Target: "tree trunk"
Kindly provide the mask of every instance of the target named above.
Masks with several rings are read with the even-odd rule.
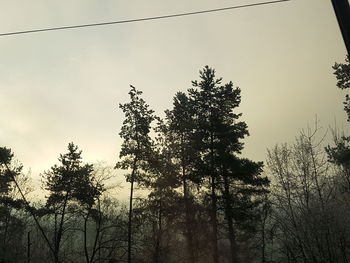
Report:
[[[195,263],[196,261],[195,252],[194,254],[193,236],[191,226],[192,226],[190,210],[189,203],[189,195],[187,183],[185,176],[185,168],[183,168],[183,190],[185,206],[186,231],[187,247],[188,252],[189,260],[190,263]]]
[[[30,236],[30,231],[28,231],[27,236],[27,263],[30,263],[31,261],[31,256],[30,251],[31,253],[31,247],[30,249],[31,245]]]
[[[98,222],[96,222],[97,226],[96,227],[96,233],[94,241],[93,249],[92,250],[92,254],[90,260],[91,263],[93,263],[96,255],[97,246],[100,235],[101,229],[101,223],[102,219],[101,212],[100,200],[101,199],[97,198],[98,204]],[[98,249],[98,250],[100,254],[100,249]],[[100,259],[97,261],[100,262]]]
[[[88,253],[87,242],[87,227],[89,215],[90,212],[90,210],[84,219],[84,251],[86,262],[87,263],[89,263],[90,262]]]
[[[212,235],[213,255],[213,261],[214,263],[218,263],[219,262],[218,243],[218,238],[217,219],[217,199],[215,189],[216,191],[215,184],[215,177],[213,176],[211,176],[211,192],[212,200],[211,215],[212,231]]]
[[[63,227],[66,210],[67,205],[68,201],[69,193],[67,193],[65,197],[63,206],[62,213],[60,221],[60,224],[57,232],[57,236],[55,242],[54,250],[55,256],[55,263],[59,263],[59,255],[60,245],[63,233]]]
[[[128,227],[128,242],[127,261],[129,263],[131,263],[131,253],[132,243],[131,245],[132,239],[132,217],[133,203],[133,199],[134,181],[134,174],[135,174],[137,158],[136,157],[134,158],[133,169],[131,175],[130,182],[131,186],[130,191],[129,210]]]
[[[223,175],[224,181],[224,187],[225,207],[225,215],[227,220],[228,228],[228,237],[230,242],[231,258],[231,262],[234,263],[239,263],[238,252],[238,246],[236,242],[235,232],[234,229],[233,225],[232,208],[231,202],[232,202],[230,195],[229,184],[227,176]]]
[[[161,246],[162,228],[162,209],[161,200],[159,200],[159,205],[158,220],[158,224],[157,239],[156,243],[155,258],[155,263],[160,263],[161,261]]]
[[[212,232],[213,257],[213,262],[215,263],[219,263],[218,243],[217,212],[217,207],[216,186],[215,178],[214,159],[214,138],[213,129],[211,126],[210,137],[210,149],[211,181],[211,195],[212,201],[211,214]]]
[[[128,263],[131,263],[131,247],[132,232],[131,234],[132,226],[132,218],[133,200],[133,190],[134,180],[135,179],[131,178],[131,187],[130,192],[129,209],[128,227]]]
[[[264,217],[262,224],[262,263],[266,263],[266,258],[265,254],[266,244],[265,229],[265,223],[266,219]]]

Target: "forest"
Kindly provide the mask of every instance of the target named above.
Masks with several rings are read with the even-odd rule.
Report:
[[[321,129],[317,119],[313,126],[301,131],[292,144],[277,142],[275,147],[268,149],[265,162],[250,159],[242,156],[244,140],[249,134],[248,124],[243,121],[239,108],[241,101],[241,90],[231,82],[224,83],[212,67],[206,66],[200,71],[198,80],[192,81],[192,87],[185,92],[175,93],[172,108],[165,111],[165,118],[158,117],[151,107],[143,98],[143,92],[130,85],[129,101],[118,106],[125,116],[119,135],[123,141],[115,167],[102,164],[90,164],[83,161],[83,152],[75,143],[69,143],[66,152],[58,155],[58,163],[42,173],[42,187],[47,193],[43,199],[35,200],[28,197],[33,188],[30,174],[24,173],[22,165],[8,145],[0,146],[0,263],[32,262],[75,263],[253,263],[349,263],[350,257],[350,137],[340,130],[334,129],[330,131],[333,139],[331,143],[325,140],[325,131]],[[350,89],[350,65],[348,57],[344,63],[336,63],[333,67],[338,89]],[[130,194],[124,198],[118,195],[119,188],[112,183],[115,175],[125,177],[125,182]],[[344,107],[350,122],[350,96],[345,96]],[[141,192],[143,197],[136,196],[135,191]],[[335,100],[328,103],[342,103]]]

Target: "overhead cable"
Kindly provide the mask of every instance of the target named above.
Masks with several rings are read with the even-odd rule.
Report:
[[[0,37],[15,35],[35,33],[51,31],[63,30],[74,29],[89,27],[103,26],[117,24],[121,24],[139,22],[145,21],[165,19],[179,17],[195,15],[209,13],[224,11],[249,7],[265,5],[273,4],[290,1],[291,0],[275,0],[277,1],[272,1],[255,3],[243,5],[233,6],[220,8],[189,12],[158,16],[141,18],[113,21],[96,23],[86,24],[75,25],[55,27],[44,28],[19,31],[0,33]]]

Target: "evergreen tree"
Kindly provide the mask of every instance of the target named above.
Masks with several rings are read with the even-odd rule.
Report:
[[[182,191],[184,207],[184,212],[185,216],[184,221],[185,228],[184,232],[187,242],[187,253],[189,258],[188,262],[192,263],[196,262],[198,258],[194,244],[194,216],[196,213],[194,204],[194,198],[191,192],[190,187],[193,171],[193,160],[198,159],[198,154],[193,144],[194,127],[193,117],[194,113],[193,104],[190,98],[185,93],[179,92],[174,97],[172,110],[166,111],[166,131],[163,133],[165,138],[168,138],[168,147],[172,154],[172,160],[176,166],[175,171],[177,175],[178,184],[182,186]]]
[[[350,192],[350,136],[335,136],[335,147],[327,146],[326,150],[328,154],[329,161],[339,166],[342,170],[346,186],[345,185],[346,190]],[[334,73],[337,79],[337,87],[341,89],[350,89],[350,66],[349,55],[344,64],[340,63],[340,64],[336,63],[333,67],[335,71]],[[344,105],[344,109],[346,112],[348,117],[348,121],[350,121],[350,97],[347,93],[346,98]]]
[[[141,183],[145,181],[146,173],[149,168],[149,160],[152,153],[152,146],[153,144],[149,134],[151,130],[151,123],[155,120],[154,111],[150,109],[146,102],[141,97],[142,92],[137,90],[132,85],[129,93],[130,97],[130,102],[128,103],[118,105],[123,111],[125,115],[125,119],[119,135],[124,140],[121,149],[119,156],[122,160],[116,164],[116,168],[119,168],[132,171],[126,175],[126,181],[130,183],[129,212],[128,227],[128,244],[127,259],[128,263],[131,263],[132,245],[132,229],[133,207],[133,199],[134,183]]]
[[[200,158],[196,161],[198,180],[203,181],[208,180],[208,186],[210,193],[210,203],[211,207],[210,212],[212,230],[211,237],[213,263],[219,263],[218,237],[218,226],[217,211],[218,207],[217,202],[218,178],[219,174],[215,162],[218,158],[218,152],[216,151],[217,135],[215,128],[216,128],[216,119],[220,105],[218,105],[218,90],[219,92],[218,86],[221,82],[221,79],[215,79],[215,71],[207,66],[200,73],[201,82],[193,81],[192,84],[195,88],[189,90],[189,94],[194,103],[194,109],[195,111],[194,118],[196,126],[194,146],[200,154]]]
[[[19,176],[22,170],[22,166],[13,162],[13,154],[10,149],[4,147],[0,147],[0,227],[0,262],[15,262],[23,260],[24,249],[21,245],[21,242],[25,227],[23,221],[14,214],[14,210],[21,210],[24,206],[24,201],[14,198],[11,194],[16,186],[14,183],[15,178]]]
[[[68,153],[60,155],[59,159],[60,165],[54,165],[49,171],[44,174],[45,182],[45,188],[50,192],[45,206],[52,211],[55,217],[54,230],[54,248],[55,260],[57,263],[60,259],[60,252],[63,235],[66,231],[65,225],[67,221],[67,217],[69,213],[69,205],[77,202],[82,207],[91,208],[100,195],[103,187],[94,183],[93,172],[93,166],[89,164],[83,164],[81,160],[81,151],[79,151],[77,146],[72,143],[69,143],[68,148]]]
[[[349,56],[345,59],[345,63],[336,63],[333,67],[337,80],[337,87],[343,90],[346,89],[350,89],[350,65]],[[347,93],[344,104],[344,109],[346,112],[348,116],[348,120],[350,121],[350,97]]]
[[[223,201],[225,214],[228,226],[228,235],[231,245],[231,252],[232,262],[238,262],[237,244],[235,238],[234,223],[242,222],[248,217],[240,218],[237,214],[246,214],[253,209],[253,193],[257,193],[261,187],[268,184],[268,180],[259,176],[262,170],[262,163],[256,163],[246,159],[241,159],[237,157],[243,148],[243,144],[242,139],[249,134],[246,123],[238,120],[241,115],[234,112],[241,102],[240,89],[234,87],[232,82],[222,85],[222,78],[216,79],[215,74],[215,70],[206,66],[200,73],[201,80],[192,82],[194,88],[189,90],[190,97],[194,104],[194,119],[196,124],[194,144],[200,154],[200,157],[197,168],[198,179],[204,182],[208,180],[208,187],[210,192],[212,235],[213,255],[213,259],[215,263],[219,262],[218,236],[218,212],[220,197]]]

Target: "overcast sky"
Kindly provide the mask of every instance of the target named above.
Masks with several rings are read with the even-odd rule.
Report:
[[[172,19],[71,30],[0,37],[0,106],[1,114],[0,145],[10,147],[26,168],[31,167],[35,175],[55,164],[60,153],[66,152],[67,144],[72,141],[82,149],[84,160],[92,162],[102,159],[113,165],[117,160],[121,142],[118,135],[124,117],[117,104],[128,101],[129,83],[144,91],[144,98],[159,115],[172,106],[172,98],[177,91],[186,91],[191,85],[191,80],[198,79],[198,71],[206,64],[216,69],[218,77],[222,76],[225,82],[231,81],[242,89],[242,103],[239,109],[248,125],[251,136],[246,139],[245,156],[257,160],[265,160],[266,150],[277,143],[293,141],[299,130],[314,122],[316,113],[322,126],[326,128],[335,122],[346,127],[346,117],[343,108],[344,93],[336,88],[331,66],[336,62],[344,62],[346,52],[331,4],[331,0],[293,0],[289,2]],[[222,0],[218,1],[200,0],[179,0],[175,1],[153,0],[95,0],[53,1],[41,0],[23,1],[13,0],[0,2],[0,33],[11,31],[128,19],[223,7],[258,2],[258,0]]]

